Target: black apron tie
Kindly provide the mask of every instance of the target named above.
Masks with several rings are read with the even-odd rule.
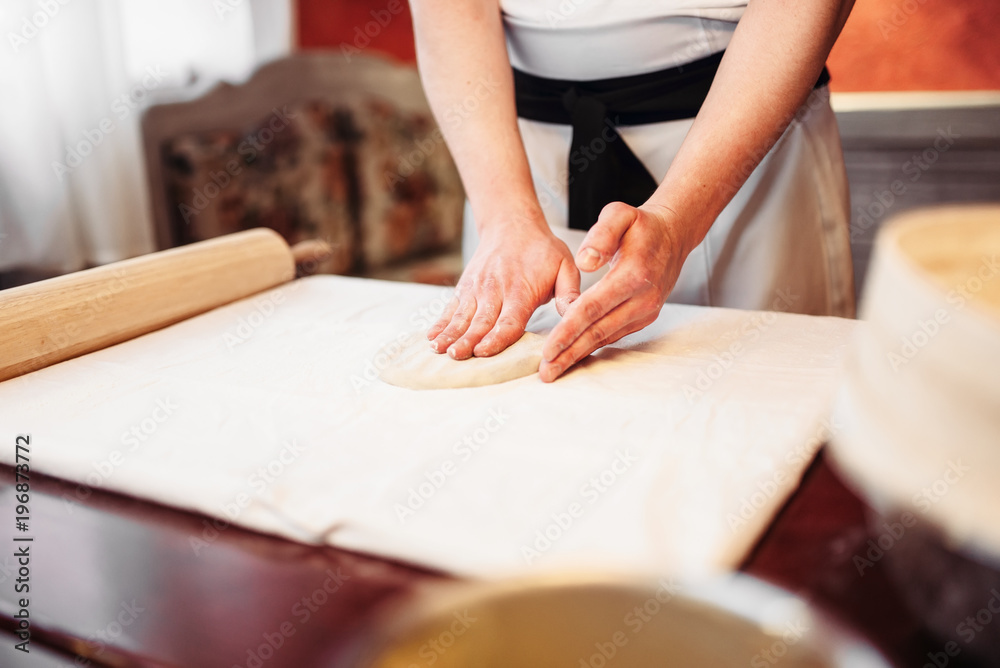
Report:
[[[724,52],[720,52],[681,66],[639,75],[587,81],[548,79],[513,69],[517,111],[520,118],[572,126],[572,140],[568,158],[569,228],[587,230],[595,223],[602,208],[611,201],[621,201],[633,206],[644,204],[657,188],[658,182],[620,136],[616,127],[694,118],[708,93]],[[830,79],[825,67],[815,87],[825,85]]]

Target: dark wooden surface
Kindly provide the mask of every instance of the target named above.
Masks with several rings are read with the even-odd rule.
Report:
[[[311,547],[230,527],[213,534],[204,517],[101,491],[79,502],[70,483],[32,474],[32,654],[30,662],[12,650],[13,638],[0,632],[0,665],[59,665],[294,666],[332,665],[379,609],[406,596],[418,584],[445,577],[429,571],[327,547]],[[748,559],[742,570],[808,598],[874,644],[897,666],[922,666],[941,646],[905,608],[896,590],[877,564],[860,576],[851,558],[863,552],[870,537],[865,505],[840,482],[822,454]],[[12,625],[10,561],[0,557],[0,628],[9,631]],[[5,508],[11,508],[13,470],[0,466],[4,487],[0,494]],[[279,645],[258,664],[251,659],[261,646]],[[207,540],[196,551],[192,538]]]

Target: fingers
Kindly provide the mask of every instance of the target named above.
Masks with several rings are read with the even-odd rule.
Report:
[[[544,382],[552,382],[579,361],[600,348],[616,341],[627,335],[643,328],[655,320],[656,313],[644,313],[640,306],[627,302],[620,305],[605,316],[594,323],[565,350],[552,361],[543,361],[539,369],[540,379]]]
[[[476,313],[467,330],[453,343],[447,347],[448,354],[453,358],[459,360],[467,359],[473,355],[473,350],[485,335],[493,329],[501,310],[502,298],[498,291],[492,291],[478,300]]]
[[[570,304],[574,302],[580,295],[580,274],[578,269],[570,262],[564,260],[560,266],[556,279],[554,291],[556,309],[560,316],[564,316]]]
[[[459,299],[459,303],[446,327],[431,342],[431,347],[437,352],[443,352],[462,335],[467,331],[476,312],[477,304],[475,297],[462,295]]]
[[[515,297],[505,301],[495,326],[474,349],[474,354],[478,357],[485,357],[497,354],[516,342],[523,335],[526,326],[534,310],[535,306]]]
[[[458,307],[460,301],[456,293],[445,308],[440,317],[429,329],[427,333],[427,338],[432,341],[439,336],[451,321],[454,314]]]
[[[463,274],[456,296],[439,319],[428,331],[432,349],[440,353],[447,351],[454,359],[466,359],[472,355],[485,356],[497,354],[518,340],[534,310],[544,301],[555,295],[557,309],[562,315],[579,295],[580,276],[566,245],[551,234],[537,230],[530,234],[521,230],[522,244],[504,246],[494,242],[494,248],[481,246]]]
[[[608,262],[616,253],[620,245],[622,237],[635,220],[639,214],[638,210],[622,202],[611,202],[602,209],[597,221],[585,237],[576,256],[576,264],[581,270],[589,272],[595,271]]]
[[[591,326],[625,301],[632,295],[632,290],[626,282],[619,279],[615,272],[611,272],[600,281],[585,292],[567,308],[563,318],[552,331],[543,349],[543,361],[553,361],[568,348]]]

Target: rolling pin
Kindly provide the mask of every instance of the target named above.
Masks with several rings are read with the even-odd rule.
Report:
[[[317,263],[330,249],[323,241],[306,241],[291,249],[278,233],[266,228],[257,228],[0,291],[0,382],[78,356],[120,343],[292,280],[296,274],[296,263]]]

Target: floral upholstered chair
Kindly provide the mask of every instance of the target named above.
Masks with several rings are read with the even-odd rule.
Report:
[[[454,282],[460,270],[459,247],[464,196],[458,174],[428,107],[414,69],[369,57],[316,54],[288,57],[263,66],[245,85],[222,85],[195,99],[150,107],[143,119],[144,144],[160,248],[196,241],[256,226],[273,227],[292,244],[309,239],[323,239],[335,250],[318,269],[323,272],[371,275],[441,283]]]

